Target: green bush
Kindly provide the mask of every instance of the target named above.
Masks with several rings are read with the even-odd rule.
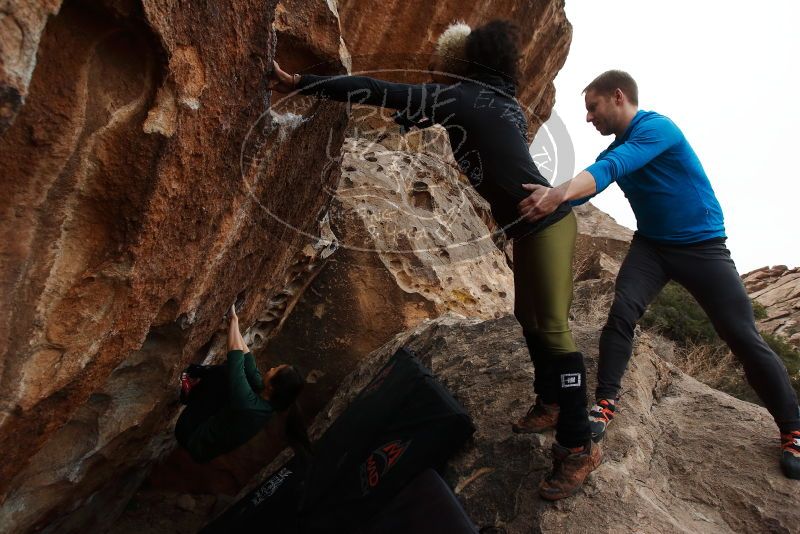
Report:
[[[770,347],[783,361],[786,366],[790,376],[795,376],[800,375],[800,351],[788,342],[784,337],[764,332],[762,332],[762,336]]]
[[[704,311],[686,289],[674,282],[669,282],[649,307],[640,323],[643,328],[656,330],[662,335],[680,344],[697,343],[720,343],[719,339]]]
[[[753,299],[752,302],[755,320],[762,320],[767,318],[767,310],[763,305]]]

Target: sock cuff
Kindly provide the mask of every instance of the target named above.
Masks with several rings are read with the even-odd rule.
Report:
[[[559,373],[573,373],[578,372],[585,375],[585,365],[583,356],[581,352],[573,352],[557,356],[558,357],[554,358],[555,366]]]

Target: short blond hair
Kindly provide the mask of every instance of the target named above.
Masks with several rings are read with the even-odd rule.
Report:
[[[449,72],[457,73],[465,70],[466,58],[466,53],[465,51],[467,38],[471,32],[471,27],[463,21],[457,21],[450,24],[439,37],[436,44],[436,53],[441,59],[442,68]]]

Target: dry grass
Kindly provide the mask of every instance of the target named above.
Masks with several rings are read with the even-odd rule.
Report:
[[[573,280],[576,282],[584,279],[586,274],[588,273],[593,266],[595,259],[595,251],[587,249],[586,247],[576,247],[573,258],[572,266],[573,276]]]
[[[588,328],[598,330],[602,328],[606,321],[613,297],[613,291],[609,291],[608,285],[599,280],[591,280],[576,283],[571,311],[571,318],[575,321]]]
[[[760,403],[755,393],[747,383],[740,365],[732,353],[725,346],[700,343],[690,343],[686,345],[679,345],[675,347],[674,364],[684,372],[709,386],[741,399],[756,403]]]

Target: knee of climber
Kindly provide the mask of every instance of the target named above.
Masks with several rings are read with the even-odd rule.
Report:
[[[577,348],[570,328],[563,330],[541,330],[537,333],[543,350],[551,354],[559,357],[570,353],[577,352]]]
[[[608,315],[606,323],[603,330],[609,330],[617,332],[626,337],[632,338],[636,324],[641,316],[641,314],[631,303],[624,301],[619,301],[615,300]]]
[[[729,312],[725,313],[712,313],[709,318],[718,336],[729,344],[759,344],[764,341],[759,333],[751,314],[743,317],[742,317]]]

